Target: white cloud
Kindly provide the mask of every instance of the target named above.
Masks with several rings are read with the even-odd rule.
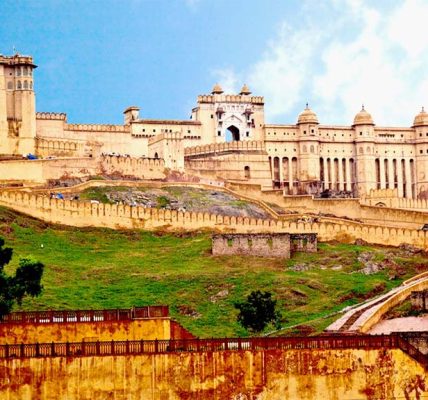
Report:
[[[235,72],[232,68],[228,67],[229,68],[216,69],[211,72],[217,83],[219,83],[225,93],[238,93],[238,81],[237,76]]]
[[[423,104],[428,105],[428,45],[424,33],[424,22],[428,20],[428,3],[424,0],[402,0],[398,2],[387,2],[385,8],[367,0],[351,0],[343,1],[332,0],[320,3],[304,3],[306,18],[295,23],[284,22],[268,45],[261,59],[238,76],[245,76],[254,93],[265,96],[267,121],[288,123],[293,122],[306,101],[310,102],[322,124],[351,124],[354,115],[364,103],[378,125],[411,125],[414,116]],[[236,74],[230,69],[222,72],[236,90]]]

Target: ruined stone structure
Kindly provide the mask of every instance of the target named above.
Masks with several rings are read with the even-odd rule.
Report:
[[[213,255],[238,255],[283,258],[290,258],[292,251],[296,251],[317,252],[317,238],[316,234],[307,234],[273,233],[269,234],[257,233],[255,234],[217,234],[212,236],[212,251]]]
[[[428,114],[423,110],[416,116],[410,127],[378,127],[371,116],[363,107],[350,126],[321,125],[316,114],[307,106],[298,117],[296,124],[268,124],[264,118],[264,99],[260,96],[253,96],[245,84],[239,94],[225,94],[219,85],[215,85],[211,94],[197,96],[197,106],[192,110],[190,120],[153,120],[140,117],[138,107],[132,105],[124,111],[124,125],[69,124],[65,113],[35,112],[34,77],[33,57],[16,54],[12,56],[0,56],[0,155],[17,155],[34,153],[42,157],[96,157],[102,153],[119,153],[137,157],[162,159],[166,168],[214,179],[225,179],[259,184],[266,188],[283,188],[286,194],[318,194],[327,189],[331,192],[362,197],[373,189],[396,189],[398,198],[423,199],[428,198]],[[70,159],[69,168],[79,163]],[[14,179],[6,173],[1,179]]]
[[[410,298],[412,309],[418,310],[426,312],[428,309],[428,289],[424,289],[426,290],[412,292]]]

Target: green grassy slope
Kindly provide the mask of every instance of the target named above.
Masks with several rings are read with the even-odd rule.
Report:
[[[24,300],[21,310],[44,309],[96,309],[161,304],[168,304],[173,317],[194,333],[200,337],[246,335],[245,331],[236,323],[236,311],[233,306],[234,302],[242,299],[253,290],[271,290],[278,300],[284,318],[283,325],[303,324],[308,320],[323,316],[359,301],[366,297],[399,284],[402,279],[427,268],[428,264],[421,255],[408,256],[397,250],[334,244],[319,244],[320,251],[316,254],[297,254],[290,260],[280,260],[251,257],[215,257],[211,255],[210,235],[205,233],[177,236],[156,234],[140,231],[117,231],[105,229],[80,229],[50,225],[18,214],[0,207],[0,228],[8,246],[13,247],[15,256],[8,269],[16,268],[19,256],[32,255],[47,265],[43,279],[44,291],[40,298]],[[351,272],[362,267],[356,258],[363,250],[376,252],[376,259],[381,260],[386,253],[404,267],[400,279],[388,280],[388,270],[369,276]],[[290,266],[302,263],[312,266],[309,270],[301,272],[290,270]],[[316,323],[316,329],[322,329],[327,322]],[[342,265],[342,270],[331,270],[336,265]]]

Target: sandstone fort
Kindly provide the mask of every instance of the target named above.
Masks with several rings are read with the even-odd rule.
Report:
[[[123,125],[70,123],[64,110],[36,111],[35,87],[36,67],[32,57],[16,54],[9,56],[0,55],[0,205],[46,222],[77,227],[100,227],[128,231],[132,229],[159,232],[209,232],[213,239],[209,257],[266,257],[266,267],[271,260],[291,258],[295,252],[305,252],[315,259],[319,242],[390,246],[418,256],[422,261],[428,249],[428,114],[423,109],[409,120],[409,127],[380,127],[363,105],[348,126],[325,125],[308,104],[292,124],[271,124],[265,120],[264,97],[253,94],[245,83],[239,93],[225,93],[217,83],[210,93],[199,95],[188,120],[153,120],[135,105],[124,105]],[[303,399],[390,399],[420,400],[427,393],[428,339],[426,332],[407,332],[405,326],[386,334],[374,330],[390,311],[411,298],[416,309],[427,311],[428,272],[420,270],[419,274],[389,287],[383,281],[378,296],[347,308],[318,336],[199,339],[171,318],[167,304],[123,309],[23,312],[9,314],[0,319],[0,398],[21,400],[40,399],[228,399],[232,400]],[[215,196],[229,195],[258,207],[263,216],[230,215],[226,213],[128,203],[80,200],[76,193],[88,189],[119,187],[129,188],[145,187],[158,191],[166,187],[207,190]],[[310,290],[324,289],[320,283],[311,278]],[[301,269],[292,270],[297,279]],[[325,272],[332,278],[337,270]]]

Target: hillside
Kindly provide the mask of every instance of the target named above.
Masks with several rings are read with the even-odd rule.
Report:
[[[317,321],[313,325],[305,322],[326,315],[402,283],[403,279],[428,268],[428,263],[422,254],[415,254],[408,250],[338,244],[320,244],[318,254],[297,254],[290,260],[265,259],[254,257],[215,257],[211,255],[210,235],[206,233],[175,235],[137,231],[117,231],[106,229],[80,229],[50,225],[0,207],[0,228],[8,246],[13,247],[16,256],[9,268],[17,267],[18,256],[32,255],[46,264],[43,295],[36,299],[24,301],[21,310],[44,309],[91,309],[125,307],[153,304],[169,304],[173,317],[194,333],[202,337],[246,335],[245,331],[235,322],[236,314],[233,304],[254,290],[270,290],[278,300],[284,318],[283,325],[305,324],[295,332],[310,332],[328,325],[331,319]],[[357,271],[372,265],[379,266],[380,271],[369,276]]]

